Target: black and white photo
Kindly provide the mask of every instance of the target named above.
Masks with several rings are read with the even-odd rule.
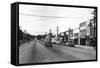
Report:
[[[66,62],[85,61],[97,60],[97,12],[96,8],[92,7],[81,7],[75,6],[77,7],[69,6],[57,6],[49,5],[25,4],[19,4],[18,17],[19,18],[18,21],[19,22],[18,27],[18,57],[18,63],[21,64],[32,64],[37,63],[35,64],[41,63]]]

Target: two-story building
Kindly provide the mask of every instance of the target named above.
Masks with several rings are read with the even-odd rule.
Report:
[[[86,22],[82,22],[84,23],[80,23],[79,28],[79,44],[82,45],[86,45]]]
[[[73,32],[74,42],[75,45],[78,45],[79,33],[79,27],[74,29],[73,28]]]

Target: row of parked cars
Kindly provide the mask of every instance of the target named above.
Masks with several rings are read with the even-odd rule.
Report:
[[[50,47],[52,47],[52,44],[54,44],[66,46],[74,47],[74,43],[71,41],[64,42],[64,41],[60,39],[58,41],[57,38],[46,38],[45,41],[45,46]]]

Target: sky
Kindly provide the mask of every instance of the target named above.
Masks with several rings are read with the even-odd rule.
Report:
[[[59,28],[59,32],[63,32],[69,29],[69,28],[73,29],[79,27],[79,24],[83,22],[87,21],[93,18],[93,14],[90,14],[95,10],[91,8],[83,8],[67,7],[62,7],[52,6],[48,6],[32,5],[25,5],[21,4],[23,5],[19,5],[19,25],[23,31],[25,30],[32,35],[45,34],[47,32],[48,34],[50,29],[52,30],[51,32],[55,34],[56,34],[57,30],[57,25]]]

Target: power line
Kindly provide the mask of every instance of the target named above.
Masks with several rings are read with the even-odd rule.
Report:
[[[20,13],[18,14],[29,16],[41,17],[54,18],[92,18],[90,17],[65,17],[53,16],[48,16],[38,15],[28,14]]]

